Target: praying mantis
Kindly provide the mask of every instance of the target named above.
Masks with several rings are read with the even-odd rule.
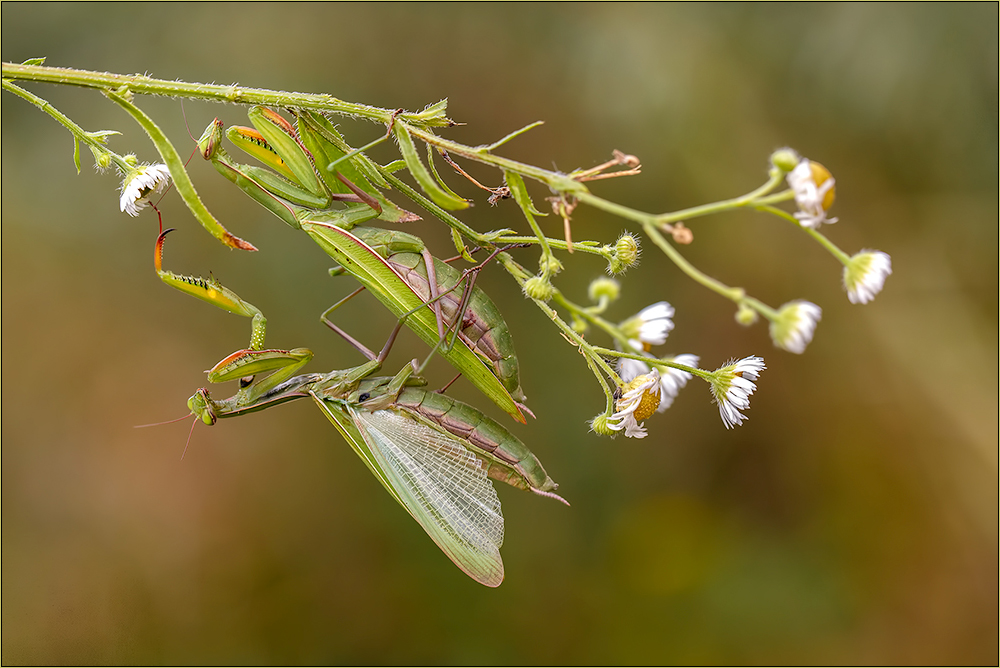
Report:
[[[437,545],[460,569],[481,584],[495,588],[503,582],[504,569],[499,550],[503,543],[504,523],[500,503],[490,478],[567,503],[553,491],[558,487],[532,452],[509,431],[473,407],[445,395],[425,390],[421,379],[414,377],[415,359],[393,377],[373,377],[383,363],[406,317],[400,320],[380,353],[356,368],[322,374],[294,375],[314,357],[305,347],[289,350],[263,349],[266,320],[260,311],[216,280],[181,275],[162,269],[163,244],[169,229],[158,235],[153,262],[159,277],[169,285],[223,309],[253,319],[250,347],[229,355],[208,371],[209,382],[218,383],[239,379],[240,389],[229,399],[214,400],[206,388],[199,389],[188,401],[189,411],[206,425],[310,396],[386,490],[414,518]]]
[[[375,169],[353,151],[349,153],[343,139],[325,117],[307,112],[299,113],[297,130],[282,116],[264,107],[253,107],[248,114],[255,128],[231,127],[226,133],[232,142],[274,170],[234,162],[221,147],[223,124],[217,119],[208,126],[198,143],[201,154],[223,175],[290,226],[305,231],[342,269],[353,276],[398,318],[402,318],[419,337],[432,346],[496,404],[522,423],[525,397],[520,385],[518,364],[509,330],[498,309],[481,289],[473,285],[468,272],[461,274],[432,256],[418,237],[401,232],[358,226],[376,217],[392,221],[415,220],[416,216],[393,205],[370,182],[388,186]],[[446,314],[456,331],[451,343],[445,341]],[[461,301],[449,295],[465,279],[466,283]],[[348,203],[347,208],[330,208],[336,202]],[[326,319],[322,318],[336,331],[345,334]]]

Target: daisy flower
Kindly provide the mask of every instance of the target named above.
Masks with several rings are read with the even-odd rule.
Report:
[[[827,218],[826,213],[835,200],[835,180],[827,169],[820,164],[803,158],[799,163],[786,177],[787,183],[793,192],[799,211],[794,214],[801,226],[816,229],[823,223],[831,224],[837,222],[837,218]]]
[[[643,438],[648,434],[639,421],[650,417],[660,404],[660,377],[658,372],[654,369],[649,373],[634,379],[622,388],[622,396],[617,400],[615,405],[616,411],[607,422],[607,427],[616,431],[624,430],[626,437],[637,438]]]
[[[738,411],[749,408],[749,397],[756,389],[755,383],[761,371],[766,368],[761,357],[751,356],[729,364],[717,370],[711,382],[711,390],[715,401],[719,407],[721,417],[726,427],[731,428],[741,424],[747,418]]]
[[[153,194],[162,192],[170,182],[170,173],[168,167],[164,164],[156,164],[141,166],[129,174],[123,183],[120,201],[120,210],[134,217],[138,216],[140,212],[147,204],[146,198]]]
[[[673,307],[665,300],[644,308],[640,313],[621,324],[620,328],[629,339],[629,344],[638,352],[648,352],[651,346],[664,344],[669,333],[674,327],[672,320],[675,312]]]
[[[882,290],[885,280],[892,272],[890,255],[880,251],[863,250],[852,257],[843,274],[843,282],[851,303],[869,303]]]
[[[802,300],[797,300],[784,304],[780,309],[776,318],[770,322],[770,334],[775,346],[797,354],[802,354],[812,339],[817,324],[821,317],[822,311],[820,307],[810,302]]]

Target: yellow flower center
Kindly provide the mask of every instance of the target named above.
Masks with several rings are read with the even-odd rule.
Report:
[[[810,160],[809,164],[813,179],[818,189],[822,184],[832,177],[832,174],[821,164]],[[828,211],[833,204],[835,199],[835,187],[831,187],[826,193],[823,200],[822,205],[824,211]]]
[[[641,421],[650,417],[660,405],[660,384],[657,382],[643,393],[636,408],[633,413],[636,421]],[[642,375],[631,381],[622,389],[624,393],[648,383],[650,379],[649,375]]]

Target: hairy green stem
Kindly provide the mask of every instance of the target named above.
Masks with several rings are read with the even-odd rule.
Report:
[[[661,226],[675,222],[722,212],[755,204],[758,199],[771,191],[784,180],[784,173],[776,168],[772,168],[767,182],[753,191],[742,196],[709,204],[690,208],[656,216],[654,221]],[[790,198],[792,192],[788,190],[788,195],[782,193],[777,201],[783,201]]]
[[[158,79],[139,74],[129,75],[96,72],[76,69],[9,63],[2,63],[2,76],[6,79],[28,80],[98,89],[116,89],[124,87],[135,94],[174,97],[244,104],[257,104],[278,107],[293,107],[323,111],[385,123],[390,121],[394,110],[346,102],[325,94],[312,94],[294,93],[229,85],[191,83]],[[407,119],[407,114],[401,114],[400,118]]]
[[[772,206],[766,205],[761,206],[755,206],[755,208],[763,212],[767,212],[792,222],[797,228],[801,229],[811,236],[843,264],[846,266],[850,263],[850,256],[840,249],[826,237],[818,231],[808,227],[802,226],[799,220],[787,212]]]
[[[85,144],[94,151],[106,154],[115,164],[123,175],[128,173],[133,167],[121,156],[107,148],[100,139],[95,138],[95,133],[88,132],[56,109],[51,103],[4,79],[2,83],[3,89],[14,94],[31,103],[49,115],[69,130],[77,141]],[[77,167],[79,172],[78,151],[75,151]],[[102,139],[108,135],[96,133]]]
[[[646,223],[643,227],[646,234],[681,270],[698,283],[737,303],[745,297],[745,291],[741,288],[727,286],[719,281],[706,275],[697,269],[682,256],[659,232],[654,225]]]
[[[536,304],[557,326],[568,340],[577,345],[578,349],[588,360],[592,360],[591,368],[597,368],[614,381],[616,385],[621,386],[622,382],[618,375],[585,339],[560,318],[557,312],[544,301],[532,298]],[[497,258],[522,287],[527,279],[532,276],[522,266],[517,263],[506,253],[502,253]],[[557,289],[553,288],[553,299],[562,299],[561,294]],[[606,383],[605,378],[595,371],[602,384]]]
[[[714,372],[701,369],[678,363],[657,358],[643,356],[638,354],[598,347],[594,347],[594,351],[602,355],[613,356],[619,358],[634,359],[645,363],[651,366],[671,367],[689,373],[710,382],[714,376]]]
[[[211,234],[230,247],[253,251],[257,250],[253,245],[229,233],[211,214],[199,197],[179,155],[172,144],[162,131],[147,115],[124,98],[114,92],[106,90],[105,95],[129,113],[140,124],[152,141],[169,169],[176,189],[192,213]]]

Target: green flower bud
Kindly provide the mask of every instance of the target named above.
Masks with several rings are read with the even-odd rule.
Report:
[[[602,297],[610,301],[616,300],[620,294],[620,284],[612,278],[600,277],[593,280],[590,284],[588,290],[588,295],[591,301],[595,302],[599,302]]]
[[[113,161],[109,153],[103,151],[99,152],[95,152],[96,164],[99,170],[103,171],[111,167]]]
[[[135,168],[139,164],[137,157],[133,154],[128,154],[123,157],[123,161],[131,167]]]
[[[736,322],[744,326],[749,326],[754,324],[758,319],[758,313],[754,310],[745,304],[741,303],[735,316]]]
[[[797,166],[801,159],[797,153],[792,149],[786,147],[773,152],[770,158],[771,164],[783,172],[791,172]]]
[[[540,274],[548,276],[552,276],[557,274],[562,271],[563,267],[562,263],[558,259],[551,255],[541,257],[539,262]]]
[[[523,289],[526,295],[533,299],[547,302],[554,295],[554,288],[548,280],[539,276],[533,276],[524,283]]]
[[[623,272],[638,263],[640,252],[640,248],[637,238],[631,234],[625,232],[616,242],[613,256],[609,261],[608,272],[613,275]]]
[[[608,416],[601,414],[592,419],[590,423],[591,431],[599,435],[606,436],[614,436],[618,433],[608,426]]]
[[[640,252],[639,245],[637,238],[631,234],[627,233],[617,239],[615,250],[619,260],[628,267],[634,266],[638,261]]]
[[[572,319],[572,327],[573,331],[577,333],[582,335],[586,333],[589,328],[587,322],[578,317],[574,315]]]

